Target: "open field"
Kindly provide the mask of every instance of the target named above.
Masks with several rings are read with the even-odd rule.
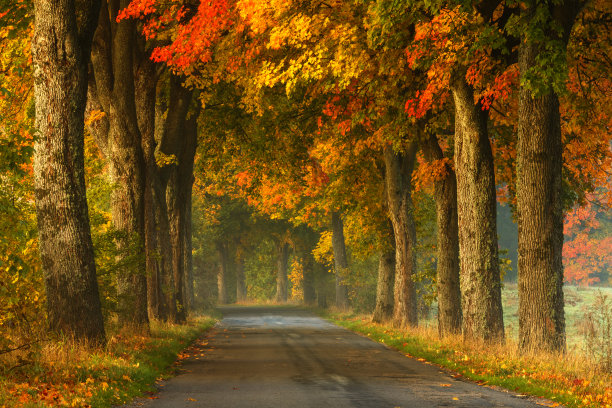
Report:
[[[564,287],[565,301],[565,310],[567,342],[568,350],[581,352],[583,348],[584,337],[581,333],[581,327],[585,320],[584,316],[586,312],[593,309],[598,294],[600,293],[612,300],[612,287],[592,287],[566,286]],[[518,338],[518,288],[517,284],[511,283],[505,283],[502,292],[502,299],[504,310],[504,321],[507,337],[516,342]],[[437,326],[436,316],[432,314],[431,317],[422,322],[421,326]]]

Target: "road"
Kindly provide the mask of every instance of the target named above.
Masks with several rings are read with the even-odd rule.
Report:
[[[190,349],[187,357],[183,359],[179,375],[163,383],[157,399],[136,402],[132,407],[168,408],[197,407],[235,408],[292,407],[376,408],[475,407],[538,407],[537,403],[513,395],[454,378],[437,367],[414,360],[373,341],[327,322],[306,311],[287,307],[225,307],[221,309],[224,317],[218,325]]]

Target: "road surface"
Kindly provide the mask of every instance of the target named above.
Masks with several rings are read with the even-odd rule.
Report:
[[[198,407],[228,408],[299,407],[363,408],[490,407],[540,407],[535,402],[518,397],[510,393],[499,391],[454,378],[437,367],[414,360],[373,341],[327,322],[306,311],[287,307],[223,307],[222,311],[224,318],[217,326],[191,348],[188,357],[183,359],[179,375],[161,384],[161,391],[151,400],[135,402],[133,407],[167,408]]]

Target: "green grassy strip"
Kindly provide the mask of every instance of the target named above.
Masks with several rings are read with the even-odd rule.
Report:
[[[592,407],[601,405],[588,403],[582,396],[572,395],[562,391],[566,388],[566,384],[559,382],[552,376],[550,380],[534,379],[529,376],[529,371],[523,367],[517,366],[517,361],[501,360],[496,356],[487,355],[486,349],[476,353],[470,350],[458,350],[442,343],[414,336],[404,331],[377,325],[354,317],[324,312],[321,316],[336,324],[355,332],[363,334],[373,340],[384,344],[412,357],[419,358],[451,370],[482,385],[499,386],[517,393],[546,398],[569,407]]]
[[[110,354],[92,355],[90,367],[81,367],[79,374],[79,379],[86,382],[89,377],[96,383],[105,383],[109,386],[100,388],[85,402],[96,408],[104,408],[127,402],[148,392],[155,391],[154,384],[157,379],[170,377],[172,373],[169,369],[181,351],[215,324],[216,320],[209,318],[198,320],[196,325],[172,326],[166,327],[155,330],[145,346],[137,348],[131,348],[129,344],[119,343],[115,346]]]

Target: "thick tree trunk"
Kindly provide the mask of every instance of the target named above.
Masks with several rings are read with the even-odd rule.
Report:
[[[157,241],[159,245],[159,252],[161,269],[160,274],[160,288],[158,289],[160,294],[160,304],[161,318],[170,322],[177,322],[177,303],[174,289],[173,262],[173,256],[170,235],[170,225],[166,200],[165,187],[160,179],[159,175],[155,169],[148,183],[152,185],[152,195],[155,219]]]
[[[134,65],[136,26],[134,21],[116,22],[118,10],[128,5],[129,0],[122,0],[108,5],[105,0],[101,9],[92,52],[92,64],[94,69],[98,99],[108,116],[109,132],[106,142],[100,147],[106,149],[105,154],[109,161],[110,175],[115,188],[112,193],[111,210],[114,227],[122,234],[117,241],[121,266],[117,273],[118,311],[121,324],[148,326],[146,264],[144,255],[145,239],[144,203],[145,199],[145,163],[142,148],[142,140],[136,111]]]
[[[137,48],[138,51],[135,60],[135,99],[138,123],[142,138],[141,140],[145,166],[144,216],[145,222],[145,234],[144,238],[147,286],[148,314],[150,319],[169,320],[169,315],[167,294],[163,291],[164,281],[164,255],[162,249],[162,240],[159,234],[158,218],[155,213],[159,211],[155,191],[159,183],[159,177],[155,160],[155,115],[157,75],[154,63],[150,59],[148,53],[144,52],[144,44],[139,44]]]
[[[393,151],[392,146],[386,146],[384,151],[385,163],[385,178],[389,215],[393,226],[395,241],[396,267],[394,287],[394,305],[393,320],[395,325],[399,327],[410,326],[416,326],[418,322],[416,288],[414,277],[416,273],[416,228],[414,220],[414,210],[411,195],[411,179],[416,157],[417,145],[413,142],[408,147],[405,153],[399,154]]]
[[[336,307],[340,309],[346,309],[349,307],[348,288],[344,282],[349,273],[344,234],[343,222],[340,214],[336,212],[332,212],[332,243],[334,258],[334,265],[336,282],[335,286],[336,292]]]
[[[227,282],[229,263],[229,257],[227,245],[223,243],[217,243],[217,248],[219,259],[219,268],[217,276],[218,298],[218,304],[227,304],[228,302]]]
[[[446,164],[444,170],[443,177],[435,181],[435,191],[437,227],[437,281],[438,303],[438,330],[440,336],[459,333],[461,329],[461,321],[462,317],[461,304],[458,225],[457,204],[457,185],[455,172],[451,165]],[[423,151],[428,161],[442,160],[444,156],[435,134],[430,134],[423,144]]]
[[[149,164],[148,183],[152,186],[152,190],[155,214],[157,239],[159,246],[162,267],[161,278],[161,291],[167,307],[167,321],[176,322],[180,320],[178,304],[182,307],[183,303],[177,301],[177,284],[175,278],[175,269],[179,268],[177,262],[186,263],[181,254],[180,260],[176,261],[173,252],[176,248],[178,238],[172,239],[171,232],[170,215],[167,200],[169,182],[175,172],[186,139],[185,135],[187,131],[186,122],[186,117],[192,97],[192,93],[182,87],[179,78],[171,77],[169,84],[169,95],[167,109],[158,103],[155,110],[155,140],[159,141],[154,152],[148,151],[146,156]],[[164,164],[160,167],[156,161],[156,152],[163,159],[173,158],[173,164]],[[185,235],[189,227],[186,223],[180,237],[182,242],[187,242]],[[185,202],[190,200],[186,197]],[[192,176],[188,179],[192,181]]]
[[[520,91],[517,157],[517,186],[519,274],[519,346],[526,350],[565,350],[565,329],[562,255],[563,235],[562,178],[563,151],[560,124],[559,102],[557,95],[552,91],[544,95],[534,96],[530,90],[522,87]],[[521,72],[526,72],[536,65],[536,58],[543,50],[533,44],[521,43],[519,62]]]
[[[37,136],[34,154],[34,179],[40,253],[45,279],[49,325],[51,330],[75,336],[75,338],[97,344],[105,343],[105,334],[97,281],[87,205],[84,172],[84,118],[88,81],[87,69],[93,33],[100,5],[99,1],[51,0],[34,0],[35,27],[32,43]]]
[[[193,311],[195,303],[194,284],[193,252],[192,229],[192,198],[193,184],[189,184],[187,187],[187,192],[185,206],[185,228],[184,232],[185,250],[184,258],[185,266],[185,299],[188,312]]]
[[[464,76],[459,73],[454,80],[451,86],[455,104],[455,160],[457,183],[458,218],[460,251],[463,324],[464,338],[488,341],[501,341],[504,337],[504,333],[496,226],[496,191],[492,152],[487,131],[487,112],[482,110],[480,104],[474,104],[474,95]]]
[[[277,250],[277,277],[276,302],[282,303],[287,302],[288,296],[288,268],[289,252],[290,248],[287,243],[279,243]]]
[[[237,302],[245,302],[247,299],[247,290],[245,278],[244,263],[244,258],[242,254],[237,256],[236,263],[236,296]]]
[[[384,247],[380,255],[379,261],[377,285],[376,299],[376,303],[372,319],[375,323],[381,323],[390,320],[393,314],[394,300],[393,292],[396,261],[395,240],[392,226],[389,222],[386,242],[383,243]]]
[[[182,322],[186,320],[185,299],[185,235],[187,220],[186,215],[188,202],[194,179],[193,172],[194,161],[197,144],[197,116],[193,115],[190,119],[185,122],[182,147],[177,156],[178,163],[172,169],[166,191],[170,224],[170,233],[173,257],[173,271],[177,309],[177,321]]]

